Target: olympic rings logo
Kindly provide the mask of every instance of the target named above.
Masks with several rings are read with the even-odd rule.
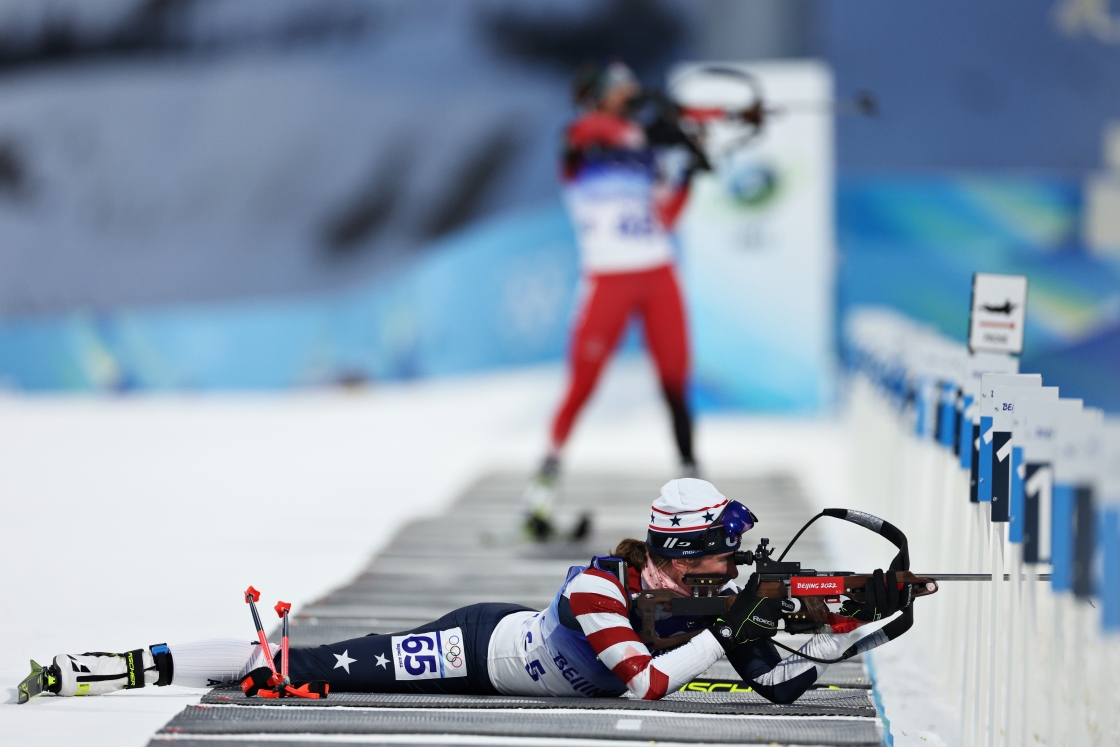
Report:
[[[448,637],[447,641],[449,648],[445,656],[445,660],[453,667],[458,668],[462,666],[464,661],[460,658],[462,651],[459,646],[460,640],[458,636],[453,635]]]

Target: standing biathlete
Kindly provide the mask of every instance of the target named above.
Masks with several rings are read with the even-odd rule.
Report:
[[[723,617],[671,617],[656,623],[661,637],[684,632],[699,633],[675,648],[651,652],[636,633],[641,626],[631,601],[643,589],[675,589],[688,594],[681,580],[685,573],[736,574],[733,555],[755,518],[743,505],[726,499],[709,482],[683,478],[667,483],[653,504],[646,542],[625,539],[615,552],[630,569],[620,579],[617,558],[594,558],[589,566],[572,567],[551,605],[543,612],[508,604],[478,604],[458,609],[429,624],[401,633],[377,634],[290,652],[290,672],[293,682],[327,681],[331,692],[482,694],[609,697],[630,692],[641,699],[657,699],[678,689],[725,655],[744,680],[767,700],[791,703],[815,682],[827,666],[794,654],[782,661],[770,638],[777,632],[781,601],[755,596],[755,576]],[[130,652],[58,655],[47,670],[46,690],[62,695],[96,695],[123,689],[172,684],[201,687],[260,680],[267,664],[261,644],[242,639],[214,639],[178,645],[159,644]],[[879,606],[865,609],[846,603],[832,629],[851,629],[866,621],[878,620],[909,604],[909,594],[890,594],[878,574],[880,589],[869,589]],[[818,659],[835,659],[845,650],[850,633],[815,635],[799,652]],[[269,652],[280,666],[277,647]],[[730,584],[723,593],[738,591]]]
[[[661,386],[672,417],[674,434],[684,476],[696,476],[691,416],[685,392],[689,366],[689,346],[682,296],[674,268],[674,249],[669,234],[685,204],[692,174],[710,167],[700,147],[678,127],[673,106],[662,103],[644,125],[630,116],[643,94],[637,80],[626,64],[615,62],[600,70],[585,70],[577,80],[575,99],[586,111],[566,129],[561,172],[565,202],[576,230],[583,280],[583,297],[570,342],[568,389],[552,423],[548,453],[526,497],[526,530],[537,539],[546,540],[553,534],[552,505],[562,451],[574,423],[632,316],[640,316],[648,349],[656,364]],[[670,151],[682,157],[657,159]],[[672,173],[660,163],[675,163]]]

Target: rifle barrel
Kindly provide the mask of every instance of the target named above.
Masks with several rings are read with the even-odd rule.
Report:
[[[914,574],[924,578],[928,578],[938,581],[992,581],[992,574],[976,573],[965,573],[963,574]],[[1038,580],[1051,580],[1051,573],[1040,573],[1035,576]],[[1003,574],[1003,580],[1007,581],[1011,579],[1011,574]],[[1025,573],[1021,578],[1030,578]]]

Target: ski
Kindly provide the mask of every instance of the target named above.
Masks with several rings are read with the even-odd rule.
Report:
[[[51,673],[52,666],[43,667],[33,660],[30,660],[31,672],[18,686],[18,704],[27,703],[30,699],[39,695],[46,691],[57,682],[56,676]]]

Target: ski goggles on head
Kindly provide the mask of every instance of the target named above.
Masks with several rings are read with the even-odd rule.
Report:
[[[749,508],[737,501],[730,501],[721,513],[704,532],[700,538],[700,544],[706,553],[711,554],[733,551],[738,549],[743,535],[757,523],[757,518]]]

